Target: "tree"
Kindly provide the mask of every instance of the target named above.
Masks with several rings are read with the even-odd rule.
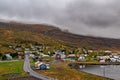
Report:
[[[2,57],[2,60],[6,60],[7,58],[4,54]]]
[[[2,53],[0,53],[0,58],[2,55]]]

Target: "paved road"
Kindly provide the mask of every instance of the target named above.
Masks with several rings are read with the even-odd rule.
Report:
[[[31,69],[29,61],[29,57],[27,53],[25,56],[24,66],[23,67],[24,71],[29,73],[30,75],[43,80],[55,80],[52,78],[50,78],[46,76],[40,74],[36,72]]]

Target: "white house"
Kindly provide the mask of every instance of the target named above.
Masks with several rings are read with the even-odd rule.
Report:
[[[12,60],[12,56],[9,54],[4,55],[6,56],[8,60]]]
[[[57,51],[53,57],[55,57],[57,59],[62,59],[66,58],[66,56],[64,52],[60,52],[60,50],[58,53]]]
[[[70,54],[66,57],[76,57],[76,55],[74,54]]]
[[[94,51],[92,50],[88,50],[88,53],[92,53]]]
[[[45,57],[51,57],[49,55],[45,54],[42,52],[40,52],[40,56]]]
[[[85,57],[84,56],[80,56],[78,59],[78,61],[85,61]]]
[[[110,58],[111,62],[117,62],[117,59],[114,58]]]
[[[85,56],[86,58],[87,54],[81,54],[79,58],[78,57],[78,61],[85,61]]]
[[[111,53],[113,52],[109,50],[107,50],[103,52],[107,53]]]

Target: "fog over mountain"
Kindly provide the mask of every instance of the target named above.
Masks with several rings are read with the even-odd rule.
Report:
[[[11,21],[16,21],[32,23],[45,23],[49,24],[56,25],[62,29],[68,29],[70,32],[78,34],[94,36],[103,37],[116,38],[120,38],[120,4],[119,6],[120,2],[119,0],[0,0],[0,19],[3,20]]]

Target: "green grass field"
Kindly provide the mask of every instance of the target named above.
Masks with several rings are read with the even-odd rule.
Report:
[[[0,80],[7,80],[13,78],[19,77],[23,77],[27,74],[23,71],[23,61],[16,61],[12,62],[0,62]],[[13,76],[4,76],[2,75],[11,74],[16,74],[17,73],[20,75],[16,76],[11,77]]]

